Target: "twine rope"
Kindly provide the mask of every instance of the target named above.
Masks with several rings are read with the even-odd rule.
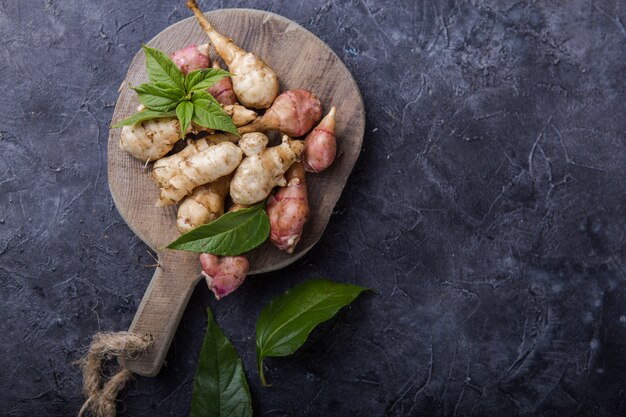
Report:
[[[114,358],[133,359],[148,349],[154,342],[153,336],[148,334],[141,335],[127,332],[103,332],[95,334],[88,352],[77,362],[83,374],[83,389],[86,399],[77,416],[82,417],[86,412],[90,412],[93,417],[116,417],[116,398],[118,394],[132,377],[132,372],[122,366],[106,381],[102,368],[103,363]]]

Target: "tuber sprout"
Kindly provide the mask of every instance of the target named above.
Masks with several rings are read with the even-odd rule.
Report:
[[[244,126],[256,119],[257,113],[245,107],[238,104],[231,104],[229,105],[223,105],[224,111],[231,117],[234,124],[238,127]]]
[[[332,107],[330,111],[314,129],[307,136],[305,140],[305,149],[302,156],[302,161],[306,170],[310,172],[321,172],[330,166],[335,159],[337,148],[335,132],[335,127],[336,123],[335,118],[336,108]]]
[[[266,208],[270,223],[271,230],[270,235],[270,239],[277,248],[291,254],[300,240],[303,228],[309,216],[309,208],[307,190],[305,179],[305,172],[302,163],[296,161],[285,174],[288,183],[286,187],[281,187],[270,197]]]
[[[279,91],[279,83],[278,78],[272,69],[261,59],[251,52],[247,52],[238,46],[230,39],[219,33],[213,28],[199,8],[195,0],[188,0],[187,5],[193,12],[200,25],[206,33],[217,52],[222,58],[233,75],[232,80],[234,91],[240,103],[247,107],[258,109],[265,109],[271,106]]]
[[[320,120],[322,113],[322,108],[320,102],[315,94],[307,90],[287,90],[278,96],[271,107],[266,111],[264,115],[258,118],[248,125],[239,128],[239,133],[260,132],[265,132],[271,130],[277,130],[284,134],[294,137],[299,137],[304,135],[312,129],[315,124]]]
[[[242,135],[239,145],[246,156],[236,170],[230,185],[230,194],[234,204],[250,205],[261,201],[266,198],[274,187],[278,185],[286,185],[284,174],[294,161],[298,159],[304,148],[304,143],[300,140],[294,140],[285,135],[282,140],[282,145],[266,148],[268,141],[267,137],[261,133],[251,133]]]
[[[249,269],[249,264],[246,258],[242,256],[235,256],[219,257],[215,255],[205,253],[200,255],[200,260],[202,267],[202,274],[205,278],[208,286],[218,300],[228,295],[238,288],[243,282]]]

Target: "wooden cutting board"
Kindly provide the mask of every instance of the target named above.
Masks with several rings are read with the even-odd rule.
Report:
[[[358,88],[349,71],[331,49],[314,35],[294,22],[273,13],[247,9],[225,9],[206,13],[208,20],[220,32],[234,39],[237,45],[262,57],[279,76],[281,91],[299,88],[309,89],[317,94],[326,113],[332,105],[337,107],[337,125],[338,157],[330,168],[319,174],[306,173],[311,213],[301,241],[292,255],[279,251],[268,242],[246,255],[250,263],[249,275],[272,271],[285,267],[301,257],[320,239],[343,188],[361,150],[365,121],[363,102]],[[118,210],[132,231],[158,254],[159,264],[130,327],[131,332],[154,334],[156,342],[147,353],[132,361],[126,361],[124,365],[135,373],[146,376],[155,376],[159,371],[190,295],[200,278],[200,267],[197,254],[161,249],[179,235],[175,225],[177,207],[158,208],[154,206],[158,198],[158,189],[149,176],[151,167],[133,158],[118,147],[121,129],[111,129],[108,144],[108,176],[111,193]],[[169,53],[192,43],[208,43],[208,38],[192,16],[169,27],[148,42],[149,45]],[[138,52],[131,63],[127,76],[122,84],[113,117],[115,122],[134,113],[139,103],[134,92],[128,86],[148,82],[143,52]],[[213,50],[211,59],[217,59]]]

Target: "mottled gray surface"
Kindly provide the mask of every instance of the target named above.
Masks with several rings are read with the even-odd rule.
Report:
[[[184,416],[188,414],[192,379],[202,339],[207,304],[214,308],[217,319],[244,359],[257,416],[381,416],[624,415],[626,411],[625,187],[626,161],[626,4],[622,0],[549,2],[503,1],[397,1],[268,2],[248,1],[201,1],[205,10],[227,6],[265,8],[297,21],[328,43],[354,73],[367,107],[367,130],[362,154],[323,239],[304,259],[284,271],[251,278],[236,294],[216,304],[202,283],[193,296],[162,372],[157,378],[139,378],[121,395],[120,416]],[[127,329],[153,271],[145,246],[128,229],[116,211],[107,188],[105,144],[117,89],[139,45],[169,25],[190,15],[181,1],[0,0],[0,406],[1,416],[74,416],[82,401],[80,376],[72,363],[84,351],[94,331]],[[272,388],[261,388],[254,365],[254,323],[263,304],[296,283],[318,275],[377,288],[378,295],[367,295],[312,334],[311,340],[293,357],[267,361]]]

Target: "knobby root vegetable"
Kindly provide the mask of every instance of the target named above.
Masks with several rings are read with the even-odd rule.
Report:
[[[185,75],[195,70],[206,68],[208,68],[210,64],[210,60],[208,52],[208,44],[196,45],[197,44],[192,44],[184,48],[174,52],[169,56],[172,60]]]
[[[213,221],[220,217],[224,212],[224,206],[225,200],[229,192],[230,176],[226,176],[218,179],[214,182],[197,187],[193,190],[192,194],[186,197],[179,206],[177,217],[177,227],[180,233],[185,233],[199,226]]]
[[[191,192],[197,186],[212,182],[220,178],[233,172],[242,160],[242,150],[236,145],[230,142],[226,141],[188,155],[179,162],[172,172],[173,176],[166,181],[162,186],[159,200],[156,206],[165,206],[175,204]]]
[[[315,94],[307,90],[287,90],[278,96],[271,107],[260,117],[248,125],[239,128],[239,133],[260,132],[265,132],[269,130],[277,130],[289,136],[298,137],[302,136],[309,132],[320,119],[322,114],[322,107],[320,102]]]
[[[310,211],[308,201],[307,189],[305,181],[305,172],[302,163],[296,161],[288,170],[285,175],[288,182],[287,186],[279,188],[269,199],[266,209],[269,219],[271,228],[270,239],[273,244],[279,249],[291,254],[300,240],[303,228],[309,216]]]
[[[310,172],[321,172],[330,166],[335,159],[337,148],[335,132],[336,121],[335,120],[336,108],[332,107],[330,111],[314,129],[307,136],[305,140],[305,149],[302,156],[302,161],[306,170]]]
[[[224,105],[228,105],[237,104],[237,98],[235,94],[233,89],[233,85],[232,81],[230,77],[225,77],[216,83],[207,90],[220,104]],[[219,63],[214,61],[212,66],[215,68],[220,69]]]
[[[232,78],[233,88],[239,102],[246,107],[258,109],[265,109],[271,106],[279,91],[279,83],[278,78],[272,69],[261,59],[251,52],[247,52],[238,46],[230,39],[216,31],[207,20],[198,6],[195,0],[189,0],[186,6],[192,10],[200,25],[206,33],[217,52],[222,58],[228,67],[230,72],[234,74]]]
[[[166,117],[144,121],[131,126],[123,126],[120,138],[120,147],[134,157],[143,161],[154,161],[164,156],[171,150],[181,137],[180,126],[178,118]]]
[[[230,187],[230,194],[234,204],[250,205],[261,201],[266,198],[274,187],[278,185],[286,185],[284,174],[287,170],[300,156],[304,148],[304,143],[300,140],[294,140],[285,135],[282,140],[282,145],[266,148],[268,141],[267,137],[261,133],[251,133],[243,135],[239,143],[240,147],[246,155],[234,174]]]
[[[203,269],[202,274],[205,278],[208,286],[218,300],[228,295],[238,288],[243,282],[249,269],[249,264],[246,258],[242,256],[236,256],[220,257],[210,254],[200,254],[200,261]]]
[[[229,105],[223,105],[224,110],[231,118],[236,127],[244,126],[256,119],[257,113],[245,107],[238,104],[233,104]]]
[[[207,150],[210,146],[224,142],[236,142],[239,138],[234,135],[226,133],[220,133],[207,136],[203,138],[193,141],[189,141],[186,147],[179,152],[175,154],[158,160],[154,163],[152,173],[152,178],[159,187],[166,187],[170,179],[178,173],[181,168],[181,164],[184,160],[192,155],[198,154]]]

